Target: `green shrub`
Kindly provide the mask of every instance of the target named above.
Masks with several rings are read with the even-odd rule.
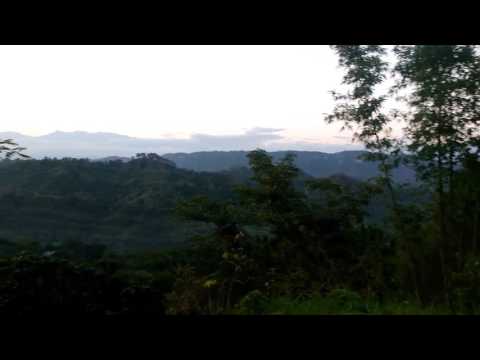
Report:
[[[368,308],[363,301],[361,297],[357,292],[351,291],[347,289],[334,289],[328,294],[327,298],[333,302],[337,306],[341,309],[348,312],[368,312]]]
[[[472,256],[468,258],[462,271],[453,274],[454,297],[458,310],[471,314],[480,312],[480,257]]]
[[[268,303],[268,299],[263,293],[258,290],[250,291],[246,296],[244,296],[241,300],[238,305],[239,310],[241,314],[264,314],[265,310]]]

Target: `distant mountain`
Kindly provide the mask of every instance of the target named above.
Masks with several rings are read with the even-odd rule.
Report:
[[[295,161],[296,165],[303,171],[308,174],[315,177],[328,177],[333,175],[342,174],[360,180],[365,180],[379,174],[376,163],[360,160],[359,156],[364,152],[360,151],[344,151],[332,154],[312,151],[279,151],[270,153],[275,160],[279,160],[288,153],[292,153],[296,156]],[[177,167],[197,171],[218,172],[240,167],[248,167],[247,151],[213,151],[211,152],[180,153],[166,154],[162,156],[176,163]],[[402,182],[413,182],[415,179],[415,173],[404,165],[394,171],[394,176],[397,181]]]
[[[18,133],[8,132],[0,133],[0,139],[14,139],[20,146],[28,148],[25,153],[33,158],[84,158],[95,159],[99,161],[119,161],[126,162],[138,153],[156,153],[173,162],[180,168],[198,171],[216,172],[228,170],[235,168],[248,167],[247,151],[211,151],[189,152],[190,148],[209,148],[213,146],[219,150],[223,149],[228,139],[230,148],[237,148],[243,144],[245,139],[259,134],[253,133],[235,137],[219,137],[196,135],[189,139],[142,139],[106,132],[92,133],[79,131],[71,132],[57,131],[51,134],[40,136],[26,136]],[[296,155],[296,164],[305,173],[315,177],[325,177],[337,174],[342,174],[361,180],[365,180],[378,174],[377,164],[363,161],[357,158],[363,152],[355,150],[330,153],[315,151],[289,151]],[[410,182],[415,180],[414,172],[402,166],[394,172],[395,179],[402,182]],[[271,153],[275,160],[282,158],[288,151],[273,151]],[[182,153],[178,149],[188,149]]]
[[[77,158],[90,158],[92,159],[111,156],[116,156],[129,157],[141,152],[158,152],[157,150],[169,151],[170,147],[164,147],[152,146],[152,141],[145,139],[138,139],[127,136],[110,133],[92,133],[79,131],[71,132],[65,132],[57,131],[46,135],[38,136],[28,136],[16,133],[8,132],[0,133],[0,139],[5,139],[10,138],[14,140],[22,147],[26,148],[25,153],[33,158],[39,159],[47,157],[52,158],[62,158],[66,157]]]
[[[154,153],[158,154],[203,151],[252,150],[256,148],[260,148],[270,151],[289,149],[333,152],[343,150],[358,150],[360,145],[344,144],[316,143],[298,141],[286,138],[278,134],[279,129],[254,128],[244,132],[243,134],[227,135],[192,134],[187,138],[166,137],[162,138],[138,138],[106,132],[93,133],[81,131],[67,132],[57,131],[50,134],[39,136],[29,136],[11,132],[0,132],[0,139],[10,138],[18,142],[20,146],[28,148],[25,153],[35,159],[48,158],[62,158],[67,157],[97,159],[111,156],[130,157],[138,153]]]

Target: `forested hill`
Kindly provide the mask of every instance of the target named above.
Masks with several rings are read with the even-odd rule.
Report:
[[[147,249],[177,244],[203,228],[193,223],[186,223],[175,216],[174,209],[178,201],[206,195],[210,199],[222,201],[232,198],[235,185],[248,182],[252,174],[248,168],[238,168],[217,173],[201,172],[177,168],[174,163],[155,154],[139,154],[128,162],[115,157],[101,162],[84,159],[0,160],[0,239],[46,242],[80,241],[90,243],[102,243],[114,249]],[[309,176],[301,173],[295,181],[299,188]]]
[[[5,160],[0,162],[0,239],[15,241],[55,242],[74,241],[105,244],[114,249],[148,249],[178,244],[204,228],[195,223],[184,223],[174,215],[174,208],[179,201],[199,196],[206,196],[212,200],[225,201],[233,198],[235,185],[249,182],[253,174],[250,168],[239,167],[219,172],[199,172],[177,168],[174,163],[155,154],[141,154],[127,162],[119,158],[113,158],[102,161],[92,161],[84,159]],[[313,178],[301,171],[294,181],[295,186],[303,192],[305,181]]]
[[[335,153],[327,153],[312,151],[288,151],[296,155],[295,162],[296,166],[303,171],[308,174],[315,177],[328,177],[337,174],[343,174],[356,179],[364,180],[378,175],[378,167],[377,163],[364,161],[358,158],[363,152],[361,151],[346,151]],[[216,172],[233,168],[248,166],[247,151],[211,151],[209,152],[179,153],[166,154],[162,156],[174,162],[178,167],[198,171]],[[404,166],[394,170],[394,176],[396,181],[403,182],[409,182],[414,181],[415,177],[414,172]],[[278,151],[270,153],[275,161],[284,157],[287,151]]]
[[[11,240],[19,240],[44,242],[69,240],[102,243],[118,249],[135,247],[140,248],[153,248],[188,238],[194,228],[178,220],[173,213],[174,206],[179,200],[201,195],[214,199],[225,199],[231,196],[232,184],[239,181],[229,174],[199,173],[178,168],[165,159],[145,156],[127,162],[117,161],[99,162],[77,159],[57,159],[5,161],[0,161],[0,238]]]

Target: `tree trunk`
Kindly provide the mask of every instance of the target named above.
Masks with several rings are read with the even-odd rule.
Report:
[[[443,173],[443,168],[440,153],[437,159],[437,189],[439,212],[439,236],[440,234],[439,249],[440,261],[443,283],[445,300],[449,306],[453,313],[454,311],[453,305],[451,301],[447,267],[445,255],[446,239],[445,209],[445,199]],[[439,143],[441,147],[441,140],[439,139]]]
[[[407,255],[408,261],[408,265],[412,280],[414,284],[415,294],[417,300],[423,307],[423,302],[419,287],[417,276],[417,271],[416,271],[412,253],[405,229],[403,225],[396,195],[391,181],[391,177],[389,172],[385,170],[384,172],[384,176],[386,181],[386,185],[391,199],[393,211],[398,225],[400,229],[400,231]],[[382,165],[385,169],[385,160],[382,160]]]
[[[461,234],[457,231],[452,231],[453,229],[458,228],[458,224],[455,224],[455,221],[457,213],[455,210],[455,187],[454,180],[455,182],[454,174],[454,150],[451,146],[449,150],[448,167],[448,202],[450,209],[449,214],[444,213],[444,220],[446,223],[447,230],[452,238],[454,237],[453,241],[457,244],[457,270],[459,271],[463,268],[463,264],[464,254],[462,238]]]
[[[478,197],[475,202],[476,202],[475,210],[473,216],[473,231],[472,238],[473,236],[472,243],[472,251],[475,256],[477,252],[478,232],[478,227],[480,211],[480,203],[478,199]]]

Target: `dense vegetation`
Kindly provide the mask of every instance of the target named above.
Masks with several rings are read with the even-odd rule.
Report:
[[[314,178],[300,172],[291,153],[277,160],[261,149],[247,153],[250,170],[219,174],[199,174],[178,169],[160,156],[141,154],[132,162],[93,163],[81,160],[8,161],[1,164],[2,213],[1,229],[8,229],[12,222],[31,229],[41,214],[31,215],[35,203],[47,219],[56,219],[55,227],[65,224],[65,229],[82,229],[82,218],[89,226],[84,240],[75,233],[70,241],[57,242],[47,239],[37,242],[2,240],[0,244],[0,311],[18,314],[70,312],[108,314],[154,313],[164,314],[477,314],[480,309],[480,259],[479,248],[480,198],[480,135],[479,131],[480,57],[476,46],[395,46],[396,63],[390,71],[384,59],[386,51],[382,46],[334,46],[345,74],[344,81],[349,90],[344,94],[335,94],[337,105],[327,122],[340,121],[345,127],[354,129],[354,137],[369,150],[362,157],[378,164],[378,176],[368,181],[355,181],[347,177]],[[140,238],[146,233],[153,236],[164,226],[193,229],[193,224],[198,224],[188,242],[168,249],[140,246],[133,252],[120,252],[112,245],[122,243],[115,227]],[[393,173],[403,162],[414,169],[419,181],[415,191],[408,191],[394,181]],[[385,111],[385,102],[395,95],[401,95],[409,111]],[[405,136],[401,141],[392,136],[389,125],[399,117],[405,122]],[[383,96],[378,90],[387,77],[388,70],[395,74],[395,85]],[[12,155],[21,150],[10,141],[2,149]],[[375,216],[372,205],[381,201],[381,218]],[[94,237],[102,233],[114,235],[108,242]]]
[[[229,175],[201,173],[177,169],[170,163],[157,156],[150,158],[145,155],[140,155],[129,163],[115,162],[102,163],[78,159],[11,160],[0,162],[0,236],[6,239],[24,241],[52,242],[70,240],[107,244],[117,250],[132,248],[158,248],[188,238],[190,231],[195,229],[194,225],[184,226],[171,214],[178,200],[198,195],[207,195],[213,198],[225,198],[231,196],[231,183],[236,180]]]
[[[201,223],[180,221],[173,211],[178,201],[203,195],[215,200],[226,200],[235,196],[234,187],[239,184],[251,183],[252,170],[248,168],[236,168],[218,173],[196,172],[179,169],[172,163],[155,154],[139,155],[129,162],[115,161],[100,162],[82,159],[5,160],[0,162],[0,238],[18,242],[34,242],[54,244],[66,241],[81,241],[86,243],[107,245],[112,250],[117,252],[144,249],[158,249],[176,246],[209,227]],[[314,178],[300,172],[298,177],[293,180],[296,188],[311,198],[320,198],[319,192],[309,192],[305,183]],[[384,212],[382,199],[376,199],[370,206],[371,219],[381,219]],[[335,175],[330,178],[356,187],[360,182],[343,175]]]

